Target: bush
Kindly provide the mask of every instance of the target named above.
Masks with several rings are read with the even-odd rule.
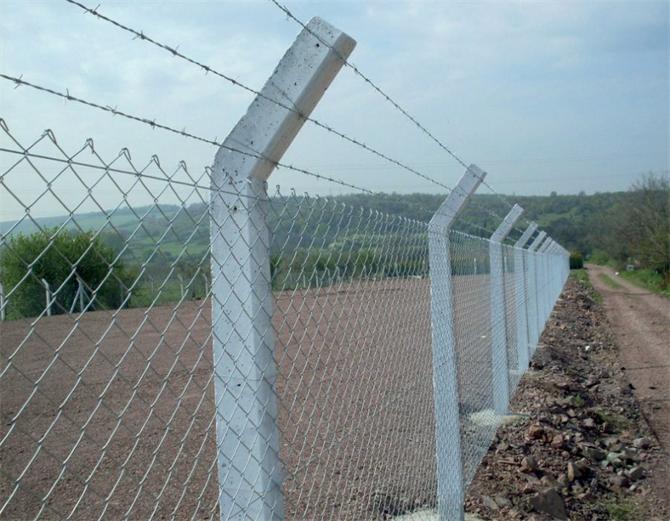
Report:
[[[603,265],[607,265],[610,261],[609,255],[605,252],[601,250],[594,250],[590,256],[589,260],[594,264]]]
[[[569,261],[570,269],[582,269],[583,267],[583,258],[581,253],[573,251],[570,255]]]
[[[94,304],[95,308],[119,308],[124,300],[124,287],[128,287],[133,279],[114,251],[91,232],[77,233],[53,228],[27,235],[19,234],[10,238],[0,253],[0,280],[8,297],[6,310],[7,318],[31,317],[40,315],[45,309],[45,292],[41,279],[46,280],[50,286],[53,299],[51,309],[53,314],[65,313],[71,308],[78,286],[76,275],[80,277],[88,288],[96,292]]]

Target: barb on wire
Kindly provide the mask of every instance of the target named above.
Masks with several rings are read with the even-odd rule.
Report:
[[[92,9],[75,0],[65,0],[66,2],[76,6],[99,19],[109,23],[120,29],[133,35],[135,39],[140,39],[168,52],[175,57],[179,58],[201,69],[207,73],[211,73],[248,92],[253,94],[282,108],[298,115],[303,119],[326,131],[335,135],[361,148],[394,165],[447,190],[451,190],[451,187],[411,167],[400,161],[389,156],[358,139],[335,129],[331,126],[301,112],[290,105],[270,97],[257,90],[214,68],[188,56],[178,51],[178,47],[171,47],[157,40],[152,38],[142,31],[132,28],[98,12],[98,8]]]
[[[410,114],[366,75],[362,73],[358,67],[344,58],[340,53],[317,35],[312,32],[303,21],[296,17],[287,7],[276,0],[268,0],[282,11],[289,17],[331,49],[342,59],[346,66],[352,69],[356,75],[360,77],[385,99],[390,103],[427,136],[465,168],[467,168],[467,163],[443,143],[428,130],[414,117]]]
[[[226,149],[232,152],[267,161],[278,167],[285,168],[312,177],[366,193],[373,194],[372,190],[364,188],[296,166],[272,160],[256,152],[247,152],[211,139],[202,137],[186,131],[177,129],[153,120],[121,111],[114,107],[103,105],[71,95],[69,92],[64,93],[23,80],[22,78],[0,73],[0,78],[13,82],[18,86],[26,86],[67,100],[72,101],[138,122],[149,126],[154,129],[158,128],[184,137]]]

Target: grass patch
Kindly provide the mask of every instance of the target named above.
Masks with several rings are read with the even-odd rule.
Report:
[[[591,294],[592,299],[597,303],[601,304],[603,302],[602,297],[595,289],[592,284],[590,280],[589,275],[586,269],[576,269],[570,271],[570,277],[588,289]]]
[[[610,519],[616,521],[632,521],[641,519],[639,510],[635,504],[631,500],[625,499],[618,499],[620,500],[609,501],[603,505],[608,514]]]
[[[670,299],[670,286],[665,286],[662,275],[653,270],[647,269],[641,269],[633,271],[624,271],[620,273],[620,276],[638,286],[649,290]]]
[[[606,412],[601,410],[602,411],[594,411],[594,414],[599,418],[600,422],[609,424],[616,432],[622,432],[629,429],[633,426],[631,421],[627,418],[621,415],[614,413],[610,412]]]
[[[615,280],[607,274],[601,272],[600,276],[601,280],[608,286],[614,289],[618,289],[622,288],[621,284],[620,284]]]

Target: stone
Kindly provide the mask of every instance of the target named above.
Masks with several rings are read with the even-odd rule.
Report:
[[[557,489],[550,488],[531,497],[530,502],[532,508],[538,512],[548,514],[557,519],[564,520],[568,519],[563,498],[561,496],[556,490]]]
[[[591,418],[588,417],[584,419],[582,423],[585,428],[592,429],[595,427],[595,421]]]
[[[640,466],[635,466],[626,472],[626,474],[630,480],[635,481],[636,481],[643,478],[645,474],[644,469]]]
[[[580,477],[581,477],[581,473],[580,471],[573,462],[568,462],[567,467],[567,477],[569,482],[573,482]]]
[[[503,495],[497,495],[493,497],[493,499],[498,506],[502,508],[509,507],[513,506],[511,500],[507,497]]]
[[[527,456],[522,459],[521,465],[521,470],[524,472],[534,472],[538,470],[538,465],[536,460],[531,456]]]
[[[558,448],[557,449],[562,447],[564,443],[564,437],[560,434],[556,434],[552,439],[551,443],[551,447],[556,448]]]
[[[543,437],[545,433],[544,429],[541,425],[535,424],[534,424],[529,427],[528,432],[528,437],[531,439],[539,439]]]
[[[620,489],[625,488],[629,486],[629,481],[627,477],[622,475],[615,475],[608,479],[613,489]]]
[[[633,440],[633,445],[635,448],[642,449],[646,449],[650,448],[651,444],[648,438],[642,437],[641,438],[637,438]]]
[[[499,506],[491,496],[483,495],[482,498],[482,502],[485,507],[491,510],[495,511],[499,510]]]
[[[604,451],[595,447],[588,447],[583,450],[583,454],[585,454],[590,460],[595,461],[601,461],[605,459],[608,454]]]

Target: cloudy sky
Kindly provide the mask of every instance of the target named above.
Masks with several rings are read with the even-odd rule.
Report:
[[[514,2],[342,1],[319,2],[287,0],[287,6],[303,21],[319,15],[358,41],[350,60],[460,156],[488,170],[490,183],[499,193],[536,194],[625,190],[640,173],[669,169],[669,5],[667,1]],[[0,0],[1,72],[107,105],[212,139],[223,139],[245,111],[252,98],[242,90],[131,36],[63,1]],[[301,28],[268,1],[142,1],[80,0],[103,13],[259,90]],[[214,147],[175,136],[0,80],[0,113],[15,138],[25,146],[51,128],[64,152],[72,154],[90,137],[103,160],[110,161],[126,146],[135,165],[145,165],[155,153],[166,171],[185,160],[194,176],[213,161]],[[451,186],[456,183],[463,169],[346,67],[323,98],[312,116]],[[284,158],[287,162],[378,191],[436,192],[440,189],[307,123]],[[19,217],[31,202],[34,215],[62,215],[61,196],[73,201],[85,197],[85,183],[63,173],[56,181],[54,192],[41,197],[45,182],[27,165],[21,165],[3,177],[1,221]],[[341,187],[282,170],[271,177],[270,184],[320,194],[342,193]],[[107,182],[95,186],[96,203],[108,209],[118,203],[122,189]],[[135,204],[150,202],[155,187],[134,192]],[[0,151],[0,168],[5,172],[16,159]],[[90,199],[80,207],[68,206],[67,211],[95,210],[97,204]],[[1,130],[0,147],[17,148]],[[38,149],[47,155],[54,155],[53,145]],[[43,167],[45,178],[58,171]]]

